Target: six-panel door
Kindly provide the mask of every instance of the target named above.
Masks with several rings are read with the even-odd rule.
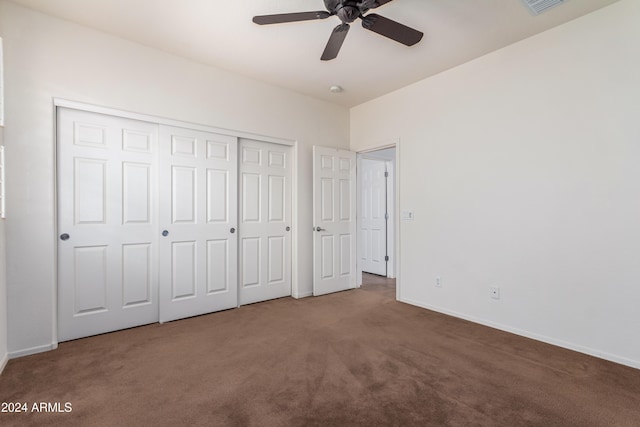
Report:
[[[157,125],[150,123],[67,109],[58,109],[58,183],[58,321],[59,341],[63,341],[158,321],[157,274],[157,158],[158,152]]]
[[[240,145],[240,191],[241,195],[240,206],[241,229],[240,246],[240,305],[247,304],[291,295],[291,149],[287,146],[257,141],[242,139]]]
[[[385,276],[387,272],[387,264],[386,260],[387,250],[387,221],[386,216],[387,212],[386,185],[386,161],[370,159],[362,159],[360,175],[361,183],[361,209],[359,221],[361,243],[360,258],[362,271]]]
[[[159,258],[160,266],[160,318],[161,322],[237,307],[237,186],[237,138],[229,136],[189,129],[160,125],[160,132],[160,223],[161,229]]]
[[[318,295],[354,288],[356,283],[356,154],[349,151],[332,148],[313,146],[313,211],[314,221],[313,238],[314,251],[313,294]]]
[[[246,140],[242,149],[243,189],[238,188],[238,138],[230,136],[70,109],[60,108],[58,112],[58,294],[59,342],[154,322],[161,322],[238,307],[238,194],[242,194],[242,302],[247,303],[291,295],[291,147]]]

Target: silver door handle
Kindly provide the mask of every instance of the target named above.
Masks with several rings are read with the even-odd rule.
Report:
[[[326,231],[326,229],[324,229],[318,226],[319,227],[316,227],[315,231],[319,232]]]

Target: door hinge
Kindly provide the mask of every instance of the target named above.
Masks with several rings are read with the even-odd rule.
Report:
[[[385,213],[385,220],[389,220],[389,214],[387,213]]]
[[[384,176],[387,177],[389,176],[389,172],[387,171],[386,170]]]
[[[389,256],[385,256],[385,261],[389,262],[387,261],[389,261]]]

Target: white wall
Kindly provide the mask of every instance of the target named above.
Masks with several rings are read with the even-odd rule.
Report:
[[[5,245],[5,230],[4,221],[0,219],[0,373],[2,372],[8,359],[8,351],[7,336],[8,332],[7,321],[7,304],[6,291],[7,287],[6,282]],[[3,130],[0,127],[0,132]]]
[[[0,373],[2,372],[8,360],[7,339],[7,314],[6,291],[5,234],[4,220],[0,219]],[[3,92],[3,69],[2,65],[3,61],[2,48],[2,38],[0,37],[0,146],[4,145],[3,108],[4,99]],[[2,28],[0,22],[0,35],[2,34]]]
[[[54,142],[54,114],[51,98],[56,97],[113,108],[297,141],[299,178],[297,192],[299,204],[298,226],[300,231],[297,253],[299,257],[297,283],[299,296],[311,294],[312,268],[312,232],[312,223],[311,146],[318,145],[347,148],[349,136],[349,113],[346,109],[210,67],[199,65],[192,62],[28,10],[4,0],[0,0],[0,24],[5,45],[6,103],[5,138],[10,165],[7,169],[8,203],[13,214],[6,220],[8,300],[9,352],[13,356],[51,348],[54,336],[55,294]]]
[[[8,359],[7,336],[7,323],[6,278],[6,265],[5,260],[6,256],[5,247],[5,221],[0,218],[0,373],[2,372]],[[3,127],[0,125],[0,146],[3,146]]]
[[[400,210],[414,210],[416,220],[401,222],[400,299],[640,368],[640,343],[637,326],[640,322],[640,129],[638,122],[640,91],[640,1],[622,0],[606,8],[363,105],[351,109],[351,149],[356,150],[376,142],[399,138]],[[501,300],[489,299],[489,286],[501,287]],[[435,276],[442,276],[443,288],[435,288]]]

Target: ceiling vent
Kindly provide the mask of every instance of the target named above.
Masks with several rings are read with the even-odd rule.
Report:
[[[534,15],[538,15],[552,8],[564,3],[568,0],[522,0],[523,2],[531,12]]]

